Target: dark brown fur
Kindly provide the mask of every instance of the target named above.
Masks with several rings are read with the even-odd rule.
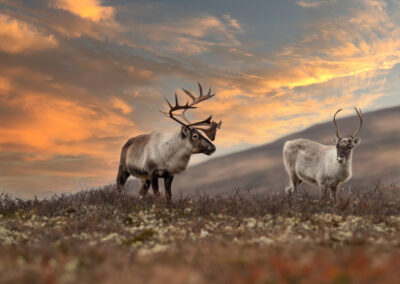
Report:
[[[134,175],[148,175],[150,174],[142,169],[128,168],[127,169],[126,162],[127,151],[131,148],[132,153],[139,152],[147,144],[150,139],[150,134],[143,134],[145,135],[140,135],[129,139],[123,146],[121,151],[119,168],[116,182],[118,190],[121,190],[127,180],[131,174]],[[144,188],[143,184],[141,188]]]

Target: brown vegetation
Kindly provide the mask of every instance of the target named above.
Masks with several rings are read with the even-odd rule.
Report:
[[[340,283],[395,282],[400,276],[400,196],[397,187],[378,187],[366,192],[340,194],[338,206],[323,202],[305,193],[293,199],[279,194],[257,196],[238,193],[223,197],[200,195],[189,198],[178,198],[170,204],[150,197],[144,200],[126,195],[118,195],[114,186],[85,191],[72,195],[64,195],[45,200],[22,200],[3,194],[0,200],[0,278],[2,283],[154,283],[162,282],[179,283]]]

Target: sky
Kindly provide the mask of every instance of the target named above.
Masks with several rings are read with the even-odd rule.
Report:
[[[171,99],[176,91],[183,102],[186,98],[181,87],[197,93],[197,81],[217,95],[191,113],[191,119],[202,119],[211,114],[223,123],[215,141],[217,149],[214,157],[266,143],[319,122],[330,120],[337,108],[344,108],[343,115],[351,115],[353,106],[358,106],[365,112],[400,104],[400,2],[396,0],[356,0],[198,1],[44,0],[40,1],[0,0],[0,190],[23,196],[53,192],[67,192],[113,183],[117,172],[121,147],[129,137],[154,131],[179,131],[179,126],[158,111],[166,108],[164,97]],[[211,157],[197,154],[190,163],[198,163]]]

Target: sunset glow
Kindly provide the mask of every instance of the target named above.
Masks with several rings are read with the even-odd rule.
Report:
[[[400,97],[397,93],[400,83],[400,2],[393,0],[311,0],[259,1],[247,4],[227,1],[203,1],[199,2],[161,1],[50,0],[46,1],[0,0],[0,189],[24,196],[48,191],[61,192],[114,182],[122,145],[129,137],[154,131],[177,131],[180,127],[158,112],[166,107],[163,97],[171,98],[176,91],[182,100],[186,99],[180,88],[197,92],[197,81],[207,88],[211,87],[216,96],[194,112],[193,116],[201,118],[211,115],[224,123],[215,140],[217,148],[216,156],[273,141],[282,136],[330,119],[337,108],[344,108],[343,115],[353,114],[352,106],[363,108],[363,112],[400,104]],[[195,157],[191,163],[203,161],[205,157]]]

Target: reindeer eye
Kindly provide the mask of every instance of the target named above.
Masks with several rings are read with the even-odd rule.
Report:
[[[199,138],[198,134],[196,133],[195,132],[192,136],[192,138],[196,139]]]

